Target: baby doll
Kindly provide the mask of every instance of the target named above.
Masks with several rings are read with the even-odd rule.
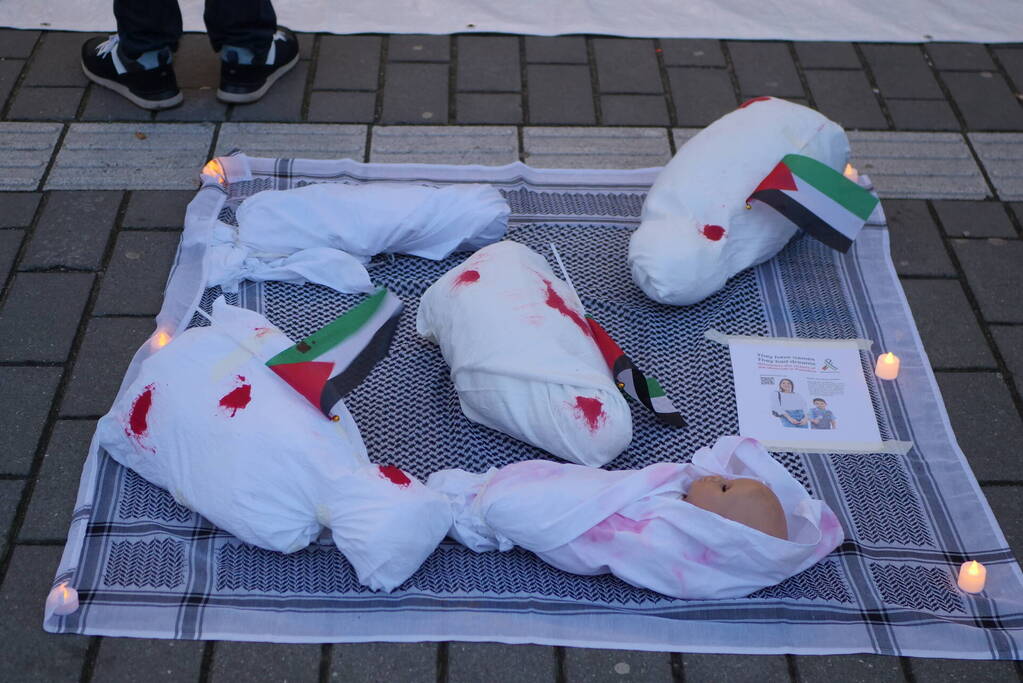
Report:
[[[729,435],[695,453],[690,463],[658,463],[639,470],[610,471],[540,460],[515,463],[479,475],[454,469],[431,474],[426,486],[445,494],[452,505],[455,520],[447,535],[476,551],[507,550],[516,545],[535,553],[544,561],[567,572],[588,575],[610,573],[634,585],[681,598],[736,598],[777,583],[808,568],[836,548],[843,540],[843,531],[835,515],[823,501],[812,499],[801,485],[753,439]]]

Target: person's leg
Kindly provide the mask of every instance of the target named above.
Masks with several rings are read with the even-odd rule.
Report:
[[[114,0],[113,9],[116,20],[121,54],[135,61],[144,53],[167,48],[174,52],[182,33],[182,18],[177,0]]]
[[[220,53],[224,46],[229,46],[250,52],[241,63],[262,63],[268,51],[277,28],[276,14],[270,0],[205,0],[204,20],[213,50]]]

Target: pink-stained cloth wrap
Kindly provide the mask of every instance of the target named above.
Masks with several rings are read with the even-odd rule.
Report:
[[[536,553],[542,560],[562,570],[583,575],[610,573],[634,585],[675,597],[701,599],[740,597],[778,583],[818,562],[841,544],[845,535],[833,511],[822,501],[814,499],[756,440],[729,435],[695,453],[690,464],[658,463],[636,471],[610,471],[540,460],[516,463],[478,475],[454,469],[431,474],[426,486],[444,493],[452,503],[455,520],[448,535],[476,551],[508,550],[515,545]],[[759,479],[774,491],[785,512],[789,538],[782,540],[697,507],[681,499],[693,481],[707,475]]]

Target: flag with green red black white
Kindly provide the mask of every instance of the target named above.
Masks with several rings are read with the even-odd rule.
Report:
[[[848,250],[878,203],[877,197],[841,173],[814,159],[803,155],[791,154],[785,156],[748,198],[761,201],[775,209],[803,230],[830,247],[844,253]]]
[[[324,327],[268,360],[265,364],[331,420],[339,419],[333,412],[335,405],[366,377],[378,361],[387,355],[403,306],[401,300],[387,289],[383,288]]]

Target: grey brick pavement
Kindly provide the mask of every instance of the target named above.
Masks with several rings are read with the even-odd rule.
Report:
[[[119,235],[93,311],[100,315],[145,315],[152,316],[159,312],[167,279],[176,251],[180,235],[164,232],[124,232]]]
[[[18,540],[36,542],[66,539],[74,507],[83,466],[96,425],[95,420],[58,420],[47,445],[25,517],[18,534]]]
[[[60,191],[51,193],[30,240],[21,262],[21,269],[42,269],[62,267],[72,269],[95,270],[99,267],[111,233],[123,195],[121,191],[81,192],[69,192]]]
[[[111,318],[93,318],[89,320],[69,382],[60,406],[60,415],[65,416],[99,416],[107,412],[112,404],[130,360],[138,349],[154,330],[154,321],[147,317]]]
[[[93,275],[82,273],[19,273],[13,280],[0,313],[0,361],[17,362],[62,362],[67,359],[93,282]]]
[[[34,456],[52,404],[61,373],[59,368],[49,367],[0,367],[0,377],[4,390],[0,396],[0,407],[4,416],[5,428],[0,431],[0,474],[27,475],[30,471]]]

